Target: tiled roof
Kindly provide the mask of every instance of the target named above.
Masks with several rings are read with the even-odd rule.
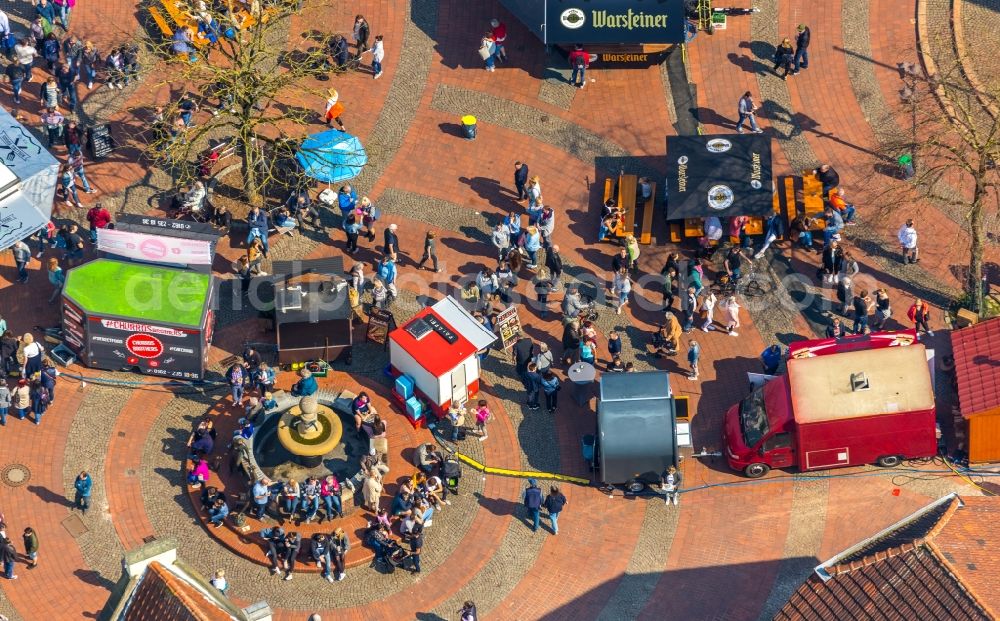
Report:
[[[994,318],[960,330],[952,331],[951,336],[961,411],[966,416],[1000,407],[1000,318]]]
[[[931,540],[931,544],[948,562],[961,581],[974,592],[980,601],[994,613],[1000,611],[1000,590],[996,587],[1000,581],[1000,557],[996,552],[1000,539],[996,535],[996,526],[1000,521],[1000,499],[985,497],[962,498],[963,506],[954,513]]]
[[[814,573],[793,595],[776,617],[776,621],[795,620],[839,621],[861,619],[880,619],[904,621],[988,621],[992,619],[927,545],[909,544],[877,555],[859,567],[838,566],[835,576],[825,582]]]
[[[196,588],[154,561],[150,563],[133,594],[123,617],[123,621],[232,621],[233,617],[217,606]]]
[[[867,619],[939,621],[991,620],[996,618],[994,610],[1000,609],[1000,597],[994,586],[1000,576],[1000,560],[990,553],[991,531],[1000,514],[1000,505],[991,499],[974,497],[964,501],[955,495],[942,499],[820,566],[792,596],[776,617],[776,621],[840,621],[846,619]]]

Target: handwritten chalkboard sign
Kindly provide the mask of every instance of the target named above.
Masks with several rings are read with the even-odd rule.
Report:
[[[369,315],[366,337],[367,341],[386,345],[388,333],[397,327],[393,315],[388,310],[372,308]]]
[[[93,159],[100,160],[106,157],[118,146],[111,133],[110,125],[105,124],[87,128],[87,146]]]

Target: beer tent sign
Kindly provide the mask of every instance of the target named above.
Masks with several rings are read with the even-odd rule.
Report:
[[[51,216],[58,175],[59,163],[38,140],[5,109],[0,106],[0,250],[7,249],[19,240],[26,238],[45,227]]]

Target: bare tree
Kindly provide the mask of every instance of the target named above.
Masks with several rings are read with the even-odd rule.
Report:
[[[306,34],[309,49],[287,50],[289,19],[303,8],[302,0],[270,0],[262,6],[254,0],[249,11],[236,9],[241,3],[231,3],[233,10],[227,10],[227,3],[201,3],[188,15],[216,40],[212,43],[193,29],[189,29],[191,54],[177,54],[173,42],[154,29],[155,36],[143,36],[140,45],[169,60],[156,64],[155,80],[188,97],[176,97],[164,109],[152,132],[146,132],[144,151],[153,161],[170,169],[178,182],[188,182],[197,175],[199,160],[211,144],[223,146],[242,160],[242,190],[250,204],[261,204],[268,188],[275,184],[289,185],[299,173],[292,163],[295,149],[318,113],[292,104],[287,101],[307,93],[326,98],[326,91],[315,86],[316,81],[327,81],[330,75],[347,69],[331,61],[332,34],[314,31]],[[210,110],[213,115],[204,122],[189,127],[180,118],[191,101]]]
[[[893,184],[881,197],[884,208],[893,209],[912,200],[929,200],[961,213],[967,222],[970,236],[968,264],[964,285],[970,309],[979,312],[983,311],[983,258],[987,229],[997,224],[1000,183],[997,166],[1000,161],[1000,116],[993,111],[1000,109],[1000,88],[992,86],[977,90],[962,76],[960,64],[931,76],[925,76],[918,66],[900,64],[899,69],[903,84],[900,96],[911,116],[911,131],[885,140],[881,146],[884,160],[910,154],[913,167],[908,185]]]

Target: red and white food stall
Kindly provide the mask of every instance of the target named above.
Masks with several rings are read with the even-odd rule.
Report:
[[[479,388],[480,366],[477,352],[487,347],[497,339],[496,335],[484,327],[454,298],[446,297],[433,305],[421,310],[405,324],[388,334],[391,372],[396,376],[405,375],[413,380],[415,393],[439,416],[444,416],[452,403],[463,404],[476,396]]]

